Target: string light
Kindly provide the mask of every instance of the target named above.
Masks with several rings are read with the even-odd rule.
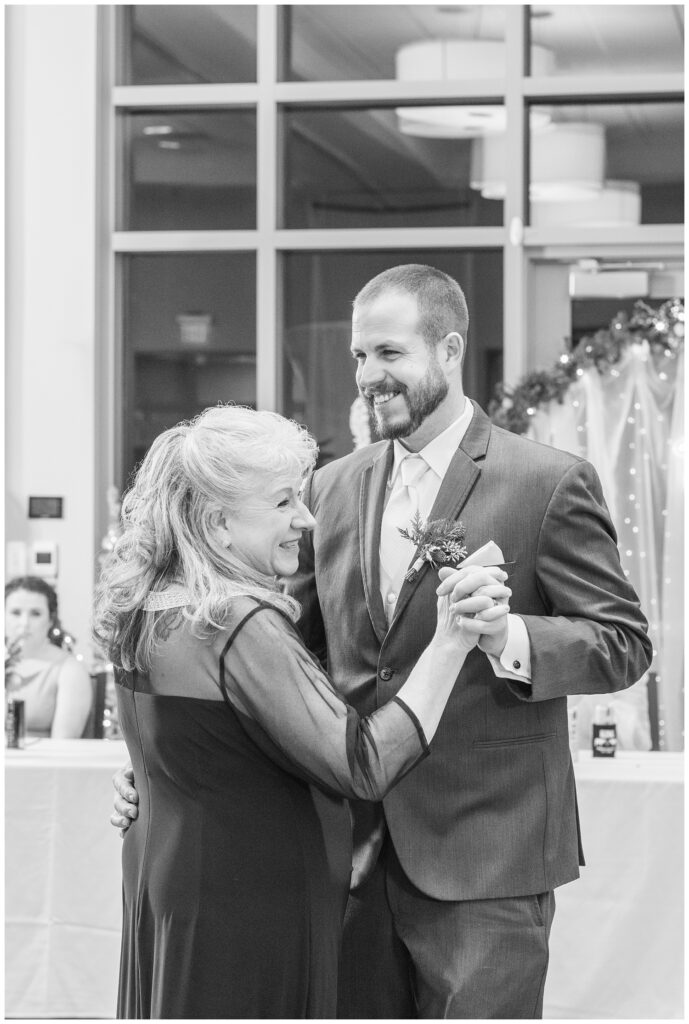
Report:
[[[661,477],[675,457],[684,458],[684,440],[666,436],[677,432],[671,400],[676,373],[672,363],[683,351],[685,313],[682,301],[676,298],[655,311],[642,302],[636,303],[631,318],[621,312],[606,328],[584,338],[556,358],[551,370],[531,372],[514,390],[500,384],[488,411],[495,423],[518,434],[533,430],[532,420],[541,408],[554,408],[557,401],[577,434],[572,451],[595,460],[595,452],[588,452],[585,434],[592,439],[594,422],[590,421],[587,392],[575,383],[585,377],[595,381],[594,371],[608,380],[606,402],[617,400],[616,417],[623,427],[620,467],[609,467],[616,472],[618,487],[620,471],[628,472],[630,485],[620,538],[624,577],[638,587],[647,616],[656,620],[648,627],[653,643],[653,659],[658,659],[663,648],[662,639],[669,629],[677,636],[677,622],[666,622],[666,589],[672,585],[672,578],[662,573],[671,566],[671,530],[659,528],[658,518],[662,515],[664,527],[669,523],[667,508],[659,508],[658,489],[668,482]],[[659,689],[657,706],[658,748],[674,747],[682,723],[674,723],[670,732],[672,743],[665,742],[667,722],[673,718],[663,708]],[[646,383],[638,385],[633,376],[638,372]],[[662,554],[655,549],[656,536],[662,543]],[[620,501],[624,503],[624,489],[622,484]],[[671,684],[675,686],[674,664]],[[657,409],[664,399],[663,412]]]
[[[636,301],[631,317],[619,315],[611,322],[610,326],[580,340],[572,351],[560,354],[552,369],[528,373],[516,388],[512,389],[503,384],[498,385],[487,410],[496,424],[517,433],[523,433],[529,430],[532,413],[527,411],[556,400],[561,401],[575,380],[581,378],[586,370],[593,370],[617,378],[621,375],[615,366],[627,350],[633,349],[636,358],[645,361],[650,355],[657,357],[663,352],[665,358],[677,356],[683,344],[684,305],[680,299],[666,301],[659,309],[653,309],[641,300]]]

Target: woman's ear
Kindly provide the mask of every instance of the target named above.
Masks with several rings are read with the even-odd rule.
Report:
[[[229,548],[231,545],[231,532],[228,524],[229,518],[223,510],[218,510],[211,513],[210,520],[211,529],[215,539],[222,548]]]

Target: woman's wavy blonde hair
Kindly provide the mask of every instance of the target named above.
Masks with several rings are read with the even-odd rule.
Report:
[[[196,636],[209,636],[222,627],[233,598],[249,594],[270,602],[296,619],[300,609],[295,601],[280,591],[278,581],[247,566],[220,544],[215,526],[223,512],[237,513],[269,479],[288,474],[303,475],[314,467],[318,450],[315,440],[298,424],[275,413],[228,405],[209,408],[194,419],[161,433],[152,444],[122,502],[122,534],[102,568],[96,594],[93,636],[114,664],[126,670],[149,670],[161,613],[144,609],[147,598],[177,583],[190,596],[184,612]]]

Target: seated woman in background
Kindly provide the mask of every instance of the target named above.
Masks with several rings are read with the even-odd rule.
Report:
[[[90,713],[92,701],[92,687],[89,673],[83,664],[60,646],[63,637],[58,618],[58,599],[54,588],[40,577],[25,576],[13,579],[5,586],[5,632],[9,663],[6,656],[6,692],[24,702],[25,726],[27,735],[64,739],[81,737]]]

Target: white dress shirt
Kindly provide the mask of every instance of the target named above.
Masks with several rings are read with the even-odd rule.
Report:
[[[473,413],[473,405],[469,399],[465,399],[465,406],[461,415],[444,431],[427,444],[418,454],[423,457],[429,468],[415,485],[418,499],[419,513],[422,520],[427,520],[449,466],[470,424]],[[508,634],[506,643],[500,658],[487,654],[496,675],[526,683],[531,682],[530,646],[527,629],[521,616],[509,613],[507,617]],[[399,440],[395,440],[393,462],[388,483],[388,497],[396,485],[400,464],[410,452]],[[386,609],[392,612],[398,596],[390,590],[390,578],[381,565],[381,593]],[[499,544],[501,538],[492,538]]]

